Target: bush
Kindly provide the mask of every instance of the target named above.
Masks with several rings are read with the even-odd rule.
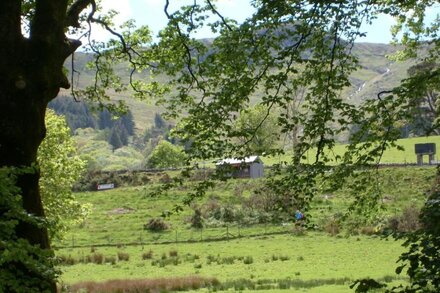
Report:
[[[377,231],[376,231],[375,227],[371,226],[363,226],[365,227],[361,227],[360,232],[361,234],[366,235],[372,235],[376,234]]]
[[[338,220],[332,219],[326,223],[324,227],[324,231],[331,235],[332,236],[334,236],[340,233],[340,225]]]
[[[78,262],[70,255],[68,256],[64,255],[60,255],[58,258],[60,266],[61,265],[74,265]]]
[[[159,182],[163,184],[171,183],[172,182],[172,178],[167,174],[166,173],[162,175],[163,176],[159,178]]]
[[[104,260],[105,263],[109,263],[114,264],[116,263],[116,258],[113,256],[106,257],[108,256],[106,256]]]
[[[95,254],[91,255],[91,262],[95,263],[96,264],[102,264],[104,261],[104,255],[101,253],[93,253]]]
[[[404,233],[413,232],[421,228],[420,219],[419,221],[420,215],[420,210],[414,207],[408,207],[404,209],[402,214],[398,216],[394,216],[389,218],[387,227],[394,232],[400,232]]]
[[[172,257],[177,257],[178,256],[178,252],[176,250],[172,250],[169,252],[169,256]]]
[[[192,228],[201,229],[203,228],[203,220],[201,211],[199,208],[195,208],[194,210],[194,214],[192,216],[190,222],[191,220],[191,226]]]
[[[152,259],[153,257],[153,252],[154,251],[150,250],[149,251],[142,254],[142,258],[143,260]]]
[[[254,261],[252,256],[246,256],[243,261],[244,264],[252,264]]]
[[[117,254],[119,262],[120,261],[128,261],[129,259],[129,254],[124,252],[118,252]]]
[[[148,223],[144,225],[144,229],[147,230],[154,232],[158,232],[167,230],[168,228],[169,230],[169,224],[166,223],[163,218],[151,218]]]

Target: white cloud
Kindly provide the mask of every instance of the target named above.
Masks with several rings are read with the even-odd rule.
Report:
[[[102,9],[103,7],[103,12],[107,12],[111,10],[117,11],[119,13],[118,14],[115,19],[115,23],[118,24],[122,23],[124,20],[129,19],[132,14],[132,10],[130,5],[130,1],[126,0],[125,1],[121,0],[117,1],[111,0],[102,0],[101,3]]]

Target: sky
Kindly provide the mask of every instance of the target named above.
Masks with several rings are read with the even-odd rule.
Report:
[[[116,23],[120,23],[130,18],[136,20],[137,25],[148,25],[153,32],[154,37],[166,24],[167,19],[163,10],[165,4],[165,0],[102,0],[102,5],[104,10],[113,9],[120,13],[115,20]],[[392,17],[384,15],[380,15],[376,21],[371,25],[365,25],[360,29],[367,32],[367,36],[359,40],[360,42],[381,43],[389,43],[391,39],[390,27],[396,22]],[[217,0],[216,3],[219,12],[223,15],[236,20],[240,23],[253,13],[253,9],[250,4],[251,0]],[[170,11],[177,8],[179,5],[193,3],[189,0],[170,0]],[[439,5],[429,11],[428,19],[432,20],[440,11]],[[215,37],[212,33],[207,30],[201,32],[196,36],[200,38]],[[104,39],[105,32],[101,31],[95,31],[95,37],[99,39]]]

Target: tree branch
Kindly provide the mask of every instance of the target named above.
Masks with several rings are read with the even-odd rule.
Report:
[[[207,0],[207,2],[210,7],[210,8],[214,14],[215,14],[220,18],[222,22],[226,27],[229,31],[233,31],[232,30],[231,26],[227,23],[226,19],[224,18],[222,14],[219,13],[211,2],[210,0]]]
[[[90,5],[91,5],[96,8],[96,5],[95,0],[77,0],[70,6],[67,12],[65,24],[65,27],[71,26],[77,28],[81,27],[80,26],[79,19],[80,14]]]
[[[0,0],[0,38],[5,47],[9,47],[13,45],[21,36],[20,18],[21,12],[21,6],[20,1],[12,0]],[[2,48],[0,51],[13,49],[17,48]]]
[[[68,1],[66,0],[37,0],[36,2],[35,15],[31,23],[30,30],[30,38],[34,40],[38,40],[46,42],[54,42],[65,39],[64,24],[66,16],[67,5]]]

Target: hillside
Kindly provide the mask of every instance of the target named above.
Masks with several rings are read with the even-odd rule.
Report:
[[[369,43],[356,43],[352,51],[354,55],[359,56],[360,60],[360,69],[352,74],[351,80],[353,85],[342,93],[345,98],[357,104],[365,99],[373,97],[382,90],[389,89],[398,84],[401,79],[405,78],[407,70],[414,62],[395,62],[386,58],[396,52],[398,48],[392,45]],[[154,114],[163,112],[164,108],[155,105],[154,101],[140,101],[130,98],[130,92],[124,93],[120,93],[110,92],[110,96],[115,100],[125,100],[133,113],[137,131],[141,133],[151,126],[154,118]],[[91,54],[81,53],[75,53],[74,59],[75,63],[75,69],[78,73],[74,79],[76,88],[83,88],[93,82],[94,74],[93,70],[87,68],[86,63],[92,61]],[[128,78],[128,69],[122,65],[119,65],[114,69],[119,76]],[[71,60],[66,61],[66,68],[71,68]],[[62,91],[59,95],[69,95],[70,91]],[[148,78],[148,74],[146,73],[139,76]],[[166,77],[161,82],[167,83]],[[213,40],[204,40],[208,43]],[[257,93],[256,98],[261,95]]]
[[[134,125],[134,135],[128,141],[128,147],[126,143],[123,151],[114,149],[106,142],[110,141],[110,132],[96,129],[92,131],[75,131],[76,137],[79,144],[79,151],[89,163],[89,169],[106,170],[131,169],[145,168],[150,154],[161,138],[169,139],[168,134],[174,123],[168,123],[167,129],[156,129],[155,117],[164,112],[164,108],[155,104],[154,97],[150,100],[142,101],[132,98],[130,90],[126,92],[108,92],[113,101],[123,100],[128,106],[133,117]],[[414,61],[400,62],[391,61],[388,57],[396,53],[399,48],[391,45],[368,43],[356,43],[352,50],[353,54],[359,57],[359,69],[351,75],[352,86],[344,90],[341,94],[343,98],[354,104],[358,104],[367,99],[375,99],[378,92],[391,89],[406,77],[407,71],[415,62]],[[91,85],[94,79],[94,71],[86,64],[93,60],[92,55],[80,52],[74,55],[75,73],[73,85],[77,90]],[[124,82],[128,82],[128,66],[119,63],[114,69]],[[257,103],[264,94],[262,90],[257,90],[251,100],[251,104]],[[343,143],[347,141],[348,133],[342,133],[336,140]],[[136,78],[149,79],[148,72],[137,73]],[[60,92],[59,96],[71,96],[70,91],[66,90]],[[158,81],[164,84],[168,82],[167,77],[161,76]],[[68,60],[65,65],[70,69],[72,60]],[[212,42],[211,38],[203,41],[208,44]],[[407,160],[411,161],[413,156],[408,156]],[[273,157],[269,161],[274,161]]]

